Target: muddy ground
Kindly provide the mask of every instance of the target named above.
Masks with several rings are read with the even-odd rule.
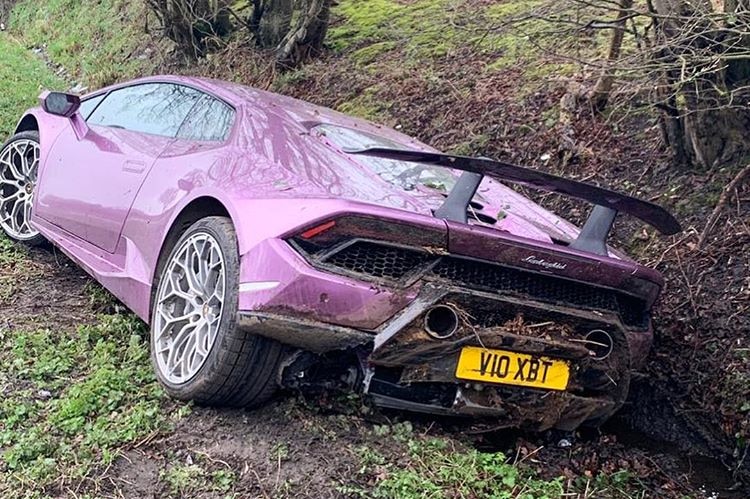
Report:
[[[298,76],[279,83],[259,68],[258,57],[232,46],[219,57],[197,66],[166,65],[170,72],[198,73],[263,86],[336,109],[353,96],[368,94],[368,104],[379,108],[376,119],[444,150],[499,158],[606,186],[664,205],[676,215],[685,230],[677,236],[662,239],[627,217],[618,218],[612,242],[638,260],[663,272],[667,284],[655,309],[655,344],[646,366],[636,377],[629,402],[622,415],[607,427],[611,435],[601,440],[607,451],[600,452],[598,440],[582,443],[581,455],[608,456],[603,463],[639,456],[641,444],[659,440],[669,444],[649,445],[649,452],[659,452],[654,469],[688,470],[724,487],[750,480],[750,461],[747,457],[750,434],[750,208],[750,186],[745,183],[729,194],[715,225],[706,226],[724,188],[746,163],[739,163],[702,171],[675,166],[661,140],[657,116],[640,110],[608,120],[591,112],[582,96],[592,83],[585,75],[541,77],[528,82],[523,61],[494,74],[485,72],[495,56],[479,54],[468,46],[429,64],[431,72],[420,73],[400,67],[403,52],[390,53],[366,65],[367,71],[347,57],[330,54],[308,65]],[[528,195],[567,218],[581,224],[589,210],[584,205],[552,195],[541,196],[529,190]],[[723,476],[722,465],[710,466],[703,460],[696,466],[682,458],[690,453],[706,455],[730,468],[733,478]],[[674,467],[668,457],[671,452],[678,458]],[[550,463],[559,458],[561,453],[550,453]],[[615,436],[622,444],[610,445]]]
[[[171,467],[200,463],[205,471],[228,470],[237,478],[231,490],[238,497],[294,497],[327,498],[348,496],[341,487],[355,485],[367,488],[377,480],[377,470],[363,469],[357,450],[367,446],[387,457],[389,461],[398,462],[405,451],[403,442],[383,437],[382,427],[407,425],[414,434],[442,437],[454,442],[458,449],[474,447],[483,451],[499,451],[537,470],[544,477],[566,476],[571,482],[625,470],[640,478],[645,496],[746,498],[750,490],[735,482],[730,469],[717,460],[682,452],[674,443],[658,441],[632,428],[631,420],[660,406],[658,395],[649,400],[648,384],[639,384],[632,401],[644,411],[625,410],[599,430],[583,430],[571,435],[551,432],[540,435],[527,435],[512,431],[493,431],[491,421],[478,422],[378,411],[359,398],[332,392],[284,392],[266,407],[252,411],[195,407],[176,424],[171,432],[155,433],[128,446],[112,466],[100,471],[95,486],[86,492],[105,497],[163,497],[171,493],[162,475]],[[13,314],[5,307],[0,311],[8,328],[44,327],[69,328],[95,321],[102,304],[91,298],[90,279],[65,257],[49,247],[31,250],[24,266],[6,278],[15,278]],[[225,497],[225,492],[192,492],[191,497]],[[166,400],[164,412],[184,411],[184,406]]]

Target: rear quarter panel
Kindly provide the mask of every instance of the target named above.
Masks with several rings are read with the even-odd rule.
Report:
[[[236,208],[234,199],[223,184],[241,159],[235,148],[214,143],[178,142],[172,144],[157,161],[144,182],[135,200],[125,223],[120,244],[130,241],[137,247],[143,259],[143,268],[146,275],[136,276],[140,280],[150,283],[163,245],[170,229],[183,209],[191,202],[199,198],[208,197],[215,199],[225,207],[235,224],[239,236],[244,229],[244,225],[236,221],[241,218]]]

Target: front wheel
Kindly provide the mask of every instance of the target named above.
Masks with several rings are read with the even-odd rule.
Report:
[[[210,216],[200,220],[186,230],[160,265],[154,299],[151,330],[151,354],[157,377],[170,395],[181,400],[193,400],[200,403],[239,406],[255,406],[267,400],[277,389],[276,378],[282,355],[282,345],[271,340],[246,333],[237,327],[239,283],[239,257],[234,227],[227,217]]]
[[[31,214],[36,185],[40,154],[39,135],[38,131],[25,131],[17,134],[10,138],[0,149],[0,225],[7,236],[13,240],[23,242],[30,245],[38,245],[44,242],[44,238],[31,225]]]

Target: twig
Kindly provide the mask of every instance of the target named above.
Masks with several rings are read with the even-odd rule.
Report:
[[[732,191],[733,193],[750,174],[750,165],[747,165],[742,169],[724,189],[717,204],[712,213],[703,231],[700,236],[697,248],[702,249],[706,241],[718,219],[723,208],[730,198]]]

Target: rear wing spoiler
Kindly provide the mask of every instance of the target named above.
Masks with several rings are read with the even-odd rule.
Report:
[[[678,221],[666,210],[658,205],[610,190],[531,169],[485,158],[476,158],[412,150],[404,150],[385,148],[370,148],[361,150],[346,150],[351,154],[372,156],[387,159],[429,164],[464,171],[442,206],[435,213],[435,217],[466,223],[468,206],[484,176],[490,176],[502,182],[510,182],[549,192],[553,192],[589,202],[595,206],[576,240],[571,244],[572,248],[597,254],[607,255],[606,240],[618,212],[627,213],[652,226],[665,235],[676,234],[682,230]]]

